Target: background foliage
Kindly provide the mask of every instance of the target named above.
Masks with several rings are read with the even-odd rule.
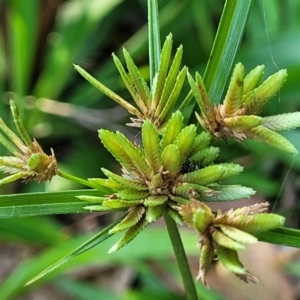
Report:
[[[111,52],[119,53],[124,45],[147,77],[148,72],[147,25],[147,12],[146,1],[130,0],[91,1],[75,0],[71,1],[1,0],[0,4],[1,24],[0,47],[0,106],[1,116],[7,123],[12,124],[9,113],[8,100],[13,97],[19,107],[29,133],[37,138],[47,152],[52,146],[58,159],[60,168],[80,177],[101,177],[100,167],[113,169],[110,157],[98,140],[97,129],[102,128],[122,131],[134,139],[138,132],[122,125],[129,120],[126,112],[100,93],[74,71],[72,63],[79,65],[128,100],[128,96],[112,61]],[[49,299],[90,299],[100,297],[107,299],[183,299],[178,271],[172,262],[172,249],[163,225],[149,228],[131,244],[113,255],[105,254],[114,241],[108,241],[70,262],[58,270],[29,287],[24,288],[23,284],[48,265],[60,258],[110,221],[111,216],[92,214],[77,214],[52,217],[16,218],[0,220],[0,266],[0,299],[33,297],[41,293]],[[266,115],[300,110],[299,89],[300,58],[299,54],[300,4],[296,1],[270,1],[260,0],[253,3],[237,60],[243,62],[247,71],[259,64],[266,64],[265,78],[280,68],[287,68],[289,76],[277,99],[272,101],[264,111]],[[220,161],[235,161],[245,166],[245,172],[238,177],[238,183],[253,187],[259,192],[256,201],[268,200],[274,204],[274,210],[286,216],[288,226],[299,228],[298,207],[300,156],[293,157],[270,148],[263,144],[248,142],[242,144],[219,142],[222,148]],[[223,7],[223,1],[170,0],[159,2],[161,33],[162,41],[169,32],[173,33],[175,48],[183,43],[184,49],[183,59],[192,74],[197,70],[202,74],[206,65]],[[255,246],[244,254],[263,270],[260,274],[251,269],[263,283],[258,288],[253,286],[241,287],[230,277],[226,282],[224,271],[217,266],[212,274],[211,285],[219,294],[198,287],[202,299],[223,299],[222,294],[231,299],[248,299],[246,289],[265,299],[290,299],[296,299],[297,292],[292,283],[283,274],[283,268],[298,281],[299,267],[295,259],[299,252],[264,244]],[[77,184],[55,177],[50,184],[20,183],[0,187],[1,194],[52,191],[83,188]],[[184,230],[184,242],[196,275],[197,264],[194,234]],[[285,134],[300,152],[300,132],[296,130]],[[154,238],[157,246],[154,252],[152,247]],[[233,294],[224,287],[230,284]]]

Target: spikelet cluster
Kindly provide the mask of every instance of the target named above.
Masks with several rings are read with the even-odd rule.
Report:
[[[0,185],[12,182],[21,178],[25,181],[37,180],[39,182],[50,180],[57,172],[57,162],[53,151],[51,148],[51,155],[46,155],[39,144],[35,139],[31,140],[22,123],[15,103],[11,99],[10,106],[14,121],[20,137],[16,135],[13,131],[9,129],[2,119],[0,117],[0,128],[6,137],[0,133],[0,142],[5,148],[11,152],[14,156],[0,156],[0,172],[11,174],[10,175],[0,180]]]
[[[225,267],[246,283],[252,282],[257,283],[257,279],[248,271],[247,271],[239,260],[237,251],[245,249],[245,244],[249,244],[257,242],[257,238],[252,234],[259,231],[265,231],[273,229],[283,225],[284,221],[283,217],[275,214],[265,213],[268,207],[268,203],[255,204],[250,206],[239,208],[235,210],[232,209],[226,212],[219,211],[215,213],[205,204],[192,198],[189,204],[181,206],[179,212],[188,226],[195,229],[199,235],[199,246],[200,250],[199,271],[197,279],[207,285],[205,277],[215,255]]]
[[[87,80],[104,94],[122,106],[131,114],[136,117],[130,118],[132,122],[126,125],[140,128],[145,120],[151,120],[155,127],[161,129],[165,126],[166,122],[170,115],[179,96],[186,77],[187,67],[180,68],[183,50],[182,45],[178,48],[172,61],[171,60],[172,45],[173,43],[171,34],[169,34],[163,46],[159,63],[158,70],[153,80],[153,85],[149,87],[127,50],[123,48],[123,53],[126,64],[127,71],[117,56],[113,53],[113,59],[125,85],[136,105],[134,106],[97,80],[80,67],[75,64],[75,69]]]
[[[201,115],[196,114],[201,126],[210,132],[216,137],[226,139],[229,137],[239,141],[246,139],[251,139],[269,144],[271,146],[292,154],[298,153],[293,145],[281,135],[278,132],[296,128],[300,126],[300,112],[296,112],[266,117],[260,117],[258,115],[271,98],[278,92],[286,80],[287,74],[286,70],[281,70],[267,78],[262,84],[258,85],[264,71],[264,65],[258,66],[245,76],[244,66],[240,63],[235,66],[231,80],[224,100],[221,105],[214,106],[210,100],[207,93],[200,74],[196,73],[196,82],[189,74],[189,81],[195,97],[200,107]]]
[[[168,213],[176,222],[181,223],[181,217],[178,213],[178,205],[190,203],[191,194],[196,200],[209,201],[228,201],[246,198],[254,194],[253,189],[236,185],[220,185],[221,181],[239,174],[243,168],[234,163],[213,164],[219,153],[219,149],[210,145],[211,135],[206,132],[197,134],[195,125],[184,126],[182,113],[176,111],[167,123],[164,133],[160,135],[159,130],[147,119],[142,126],[142,147],[132,143],[120,132],[113,133],[107,130],[99,129],[99,136],[103,144],[122,166],[122,175],[117,175],[106,169],[101,169],[108,179],[89,179],[93,184],[110,188],[114,192],[106,197],[79,196],[80,199],[92,202],[86,209],[96,211],[105,211],[119,209],[127,209],[127,214],[123,221],[111,229],[111,233],[126,231],[125,236],[109,251],[114,251],[122,247],[137,235],[145,226],[161,217],[163,213]]]

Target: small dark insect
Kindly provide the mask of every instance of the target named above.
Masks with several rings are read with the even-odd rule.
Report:
[[[199,170],[201,167],[202,166],[197,163],[193,161],[192,161],[188,158],[187,158],[182,165],[181,172],[182,173],[188,173]]]

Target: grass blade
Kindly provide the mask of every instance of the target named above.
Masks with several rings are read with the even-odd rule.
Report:
[[[76,196],[82,195],[103,196],[104,193],[97,190],[91,190],[86,189],[82,190],[74,190],[58,192],[44,193],[30,193],[6,195],[0,195],[0,219],[31,216],[76,213],[84,213],[88,212],[84,208],[87,204],[87,203],[76,198]]]
[[[150,86],[152,87],[153,80],[156,73],[159,67],[160,57],[161,46],[160,41],[160,33],[159,26],[158,11],[157,0],[148,0],[148,31],[149,53],[149,57],[150,79]]]
[[[111,228],[112,228],[121,221],[123,217],[122,218],[111,224],[84,243],[78,247],[73,251],[55,263],[51,265],[43,271],[26,283],[26,285],[28,285],[43,277],[50,272],[51,272],[75,257],[83,253],[96,246],[105,240],[113,235],[108,233]]]

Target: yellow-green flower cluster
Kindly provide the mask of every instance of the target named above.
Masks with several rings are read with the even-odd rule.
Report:
[[[269,145],[291,154],[298,153],[294,146],[282,136],[276,132],[278,132],[296,128],[300,126],[300,112],[296,112],[266,117],[261,117],[257,116],[270,99],[279,91],[286,79],[287,75],[286,70],[281,70],[267,78],[259,87],[258,84],[263,74],[264,66],[258,66],[245,76],[244,66],[240,63],[235,66],[231,80],[223,104],[214,106],[208,96],[200,74],[196,73],[196,83],[189,74],[189,81],[195,97],[199,105],[201,111],[201,115],[196,115],[202,127],[210,132],[216,137],[226,139],[229,137],[239,141],[246,139],[251,139],[269,144]]]
[[[130,114],[136,117],[130,118],[132,122],[126,125],[140,128],[145,120],[150,120],[154,124],[156,128],[162,129],[165,125],[174,107],[179,96],[186,77],[187,67],[183,67],[180,71],[180,66],[182,57],[183,49],[182,45],[178,48],[172,61],[171,62],[172,45],[173,43],[171,34],[169,34],[163,46],[157,73],[153,79],[152,85],[150,88],[145,80],[128,52],[124,48],[123,51],[126,65],[126,69],[117,56],[113,54],[113,59],[125,85],[136,105],[134,106],[97,80],[79,66],[75,65],[75,69],[87,80],[98,89],[107,96],[125,108]]]
[[[115,251],[130,241],[148,224],[155,221],[166,212],[176,221],[181,223],[181,218],[177,210],[179,205],[189,203],[191,196],[198,200],[207,201],[228,201],[246,198],[254,194],[253,189],[235,185],[222,185],[218,182],[239,174],[243,169],[240,165],[231,163],[213,164],[219,153],[219,148],[210,146],[211,136],[205,132],[197,134],[195,125],[184,126],[181,112],[175,112],[166,125],[164,132],[161,136],[158,129],[148,119],[142,124],[142,147],[132,143],[120,132],[114,133],[107,130],[99,130],[99,137],[104,145],[120,163],[122,167],[122,176],[113,173],[105,169],[101,169],[109,179],[89,179],[93,184],[107,187],[111,189],[112,193],[106,197],[98,197],[80,196],[79,198],[86,201],[97,202],[86,207],[86,209],[96,211],[104,211],[118,209],[129,209],[125,218],[109,232],[113,233],[126,230],[125,236],[109,251]]]
[[[35,139],[31,140],[21,121],[17,108],[11,99],[10,104],[11,110],[20,138],[11,130],[7,126],[0,117],[0,128],[6,137],[0,133],[0,142],[5,148],[11,152],[14,156],[0,156],[0,172],[12,174],[0,180],[0,185],[12,182],[21,178],[26,181],[36,180],[40,182],[51,180],[52,177],[57,174],[57,162],[53,151],[51,148],[51,155],[46,155],[39,144]]]
[[[256,283],[257,279],[248,271],[247,271],[239,260],[237,251],[245,248],[245,244],[249,244],[257,242],[257,238],[251,234],[260,231],[267,231],[283,225],[284,221],[284,217],[274,214],[264,213],[267,209],[268,203],[255,204],[250,206],[239,208],[235,210],[232,209],[226,212],[219,211],[214,214],[209,207],[203,203],[192,198],[188,205],[182,205],[179,212],[189,227],[193,228],[198,232],[199,236],[200,255],[199,272],[197,278],[207,285],[205,276],[216,254],[221,263],[238,277],[247,283],[252,282]]]

